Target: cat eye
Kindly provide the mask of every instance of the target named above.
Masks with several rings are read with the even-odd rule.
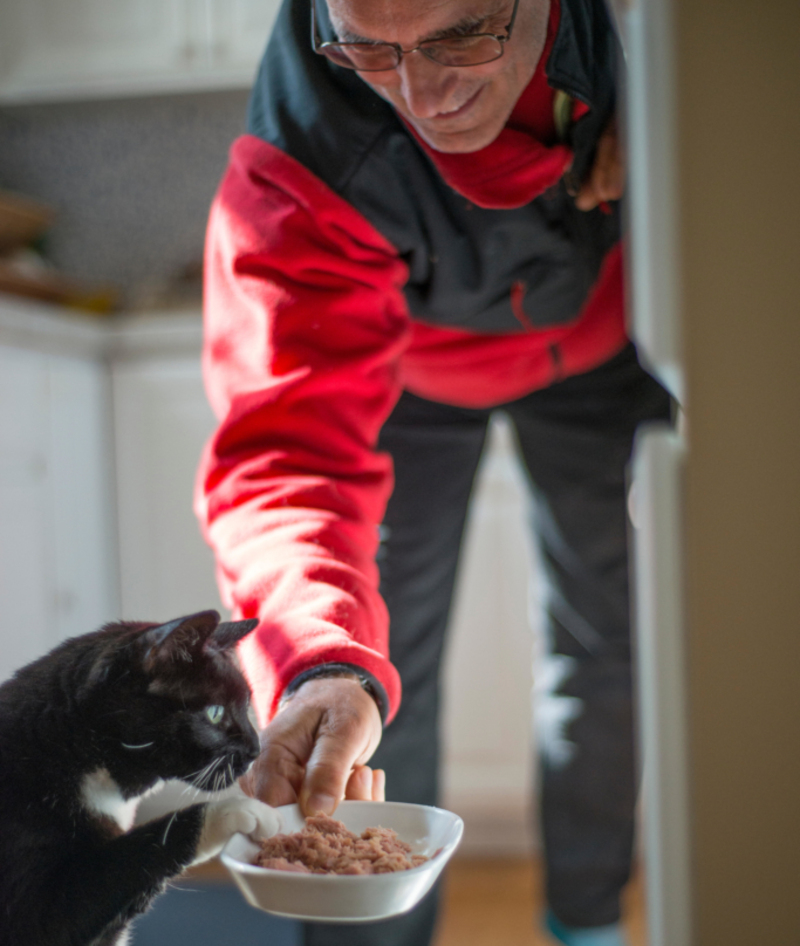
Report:
[[[216,725],[222,720],[225,711],[223,706],[217,705],[211,705],[206,708],[205,712],[207,717],[212,724]]]

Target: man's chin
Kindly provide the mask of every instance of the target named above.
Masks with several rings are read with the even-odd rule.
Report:
[[[503,128],[485,127],[478,127],[454,132],[440,131],[412,123],[418,135],[434,150],[444,153],[471,153],[481,150],[493,142]]]

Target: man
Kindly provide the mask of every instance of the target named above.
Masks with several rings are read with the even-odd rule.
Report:
[[[549,574],[547,691],[541,715],[553,723],[542,740],[541,807],[547,868],[548,928],[557,941],[584,946],[622,944],[618,896],[630,873],[634,796],[624,474],[637,424],[670,417],[668,394],[640,368],[625,334],[618,206],[623,181],[614,124],[616,40],[600,0],[289,0],[280,13],[251,101],[248,135],[237,141],[211,215],[207,251],[206,381],[221,426],[207,448],[199,480],[197,509],[217,557],[222,594],[238,616],[261,619],[241,652],[262,727],[262,751],[247,788],[273,806],[298,800],[305,811],[333,811],[340,798],[383,798],[384,770],[389,798],[420,803],[436,802],[438,668],[468,498],[492,409],[503,407],[515,427],[536,500],[537,528]],[[406,917],[363,927],[308,926],[305,944],[424,946],[431,939],[435,895]]]

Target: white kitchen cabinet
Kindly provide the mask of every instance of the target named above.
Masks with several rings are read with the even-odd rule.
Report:
[[[214,5],[214,55],[217,63],[243,75],[248,86],[252,83],[256,68],[263,54],[275,17],[280,6],[280,0],[269,0],[262,2],[254,0],[204,0]]]
[[[57,640],[53,624],[55,591],[48,511],[50,506],[48,475],[48,403],[46,357],[3,347],[0,351],[0,522],[0,600],[2,604],[3,647],[1,677],[5,679],[16,668],[44,651]]]
[[[192,507],[194,479],[203,445],[214,428],[214,418],[204,394],[199,359],[199,319],[184,323],[186,348],[165,352],[159,349],[158,333],[149,336],[133,327],[113,361],[114,419],[120,561],[121,615],[128,619],[159,621],[209,608],[222,609],[216,583],[213,554],[202,538]]]
[[[58,354],[44,334],[29,331],[35,321],[23,306],[0,304],[0,680],[7,678],[15,669],[46,652],[62,639],[95,629],[116,615],[116,575],[108,421],[109,382],[105,366],[91,354]],[[26,345],[13,328],[20,309],[29,329]]]
[[[94,0],[6,0],[0,8],[0,102],[54,101],[63,99],[241,87],[250,86],[281,0],[115,0],[114,4]]]

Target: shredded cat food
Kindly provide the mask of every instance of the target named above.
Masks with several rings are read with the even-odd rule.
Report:
[[[279,834],[263,841],[261,850],[254,861],[257,865],[267,868],[303,873],[358,875],[387,873],[405,870],[418,866],[430,859],[425,856],[412,854],[410,845],[400,840],[394,830],[377,827],[367,828],[360,836],[348,830],[343,823],[325,815],[308,817],[303,830],[287,835]]]

